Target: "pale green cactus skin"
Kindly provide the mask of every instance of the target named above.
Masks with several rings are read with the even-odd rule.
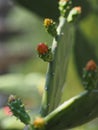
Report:
[[[64,17],[60,17],[60,21],[57,29],[58,35],[58,37],[54,38],[52,46],[52,51],[54,55],[54,60],[51,62],[49,64],[48,70],[46,78],[45,90],[43,99],[41,112],[42,116],[45,116],[55,109],[59,104],[61,98],[63,86],[64,86],[67,70],[68,63],[72,46],[73,42],[73,27],[68,25],[67,22],[65,25],[65,19]]]
[[[97,105],[98,99],[98,91],[94,90],[91,92],[85,91],[74,97],[64,103],[52,112],[47,116],[45,118],[46,122],[47,122],[45,127],[46,129],[47,130],[60,130],[72,128],[76,126],[82,125],[83,124],[95,118],[96,117],[98,117],[98,103]]]

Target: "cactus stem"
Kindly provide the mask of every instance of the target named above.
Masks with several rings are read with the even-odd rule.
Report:
[[[52,52],[54,56],[52,57],[54,57],[53,61],[50,62],[48,66],[48,69],[46,77],[45,90],[43,97],[41,111],[41,115],[44,116],[45,116],[54,109],[52,107],[51,105],[55,104],[54,103],[54,96],[56,92],[56,88],[53,88],[53,86],[51,86],[51,84],[53,81],[55,74],[55,68],[56,64],[54,63],[56,63],[57,49],[58,48],[57,45],[61,36],[62,36],[61,33],[62,33],[62,29],[65,23],[65,18],[61,16],[59,20],[59,24],[57,28],[57,31],[58,35],[53,39],[52,48]],[[52,98],[52,102],[51,104],[51,100]]]

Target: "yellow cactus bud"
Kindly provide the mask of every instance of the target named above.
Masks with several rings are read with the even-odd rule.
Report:
[[[45,120],[41,117],[37,117],[33,123],[34,127],[37,128],[43,128],[45,124]]]
[[[44,21],[44,26],[47,27],[51,25],[52,23],[53,25],[53,20],[48,18],[47,17]]]

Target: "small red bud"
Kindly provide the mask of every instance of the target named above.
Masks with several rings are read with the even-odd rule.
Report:
[[[48,46],[46,44],[42,43],[40,43],[39,45],[38,43],[37,50],[39,54],[44,54],[48,52]]]
[[[88,70],[96,70],[97,67],[96,63],[92,60],[88,61],[88,63],[86,65],[85,69]]]

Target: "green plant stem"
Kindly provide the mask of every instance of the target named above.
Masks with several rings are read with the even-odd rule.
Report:
[[[60,101],[62,90],[62,89],[64,85],[66,72],[67,72],[67,68],[69,56],[72,44],[71,45],[71,41],[67,41],[68,37],[69,37],[69,34],[70,30],[68,25],[66,25],[66,21],[64,17],[60,17],[59,22],[59,24],[57,30],[58,36],[53,39],[52,50],[54,57],[53,61],[49,63],[48,68],[47,74],[46,77],[45,90],[43,96],[41,111],[41,115],[44,116],[46,116],[48,114],[57,107]],[[66,34],[65,35],[61,33],[64,32],[64,34],[66,30]],[[68,38],[70,39],[72,39],[72,38]],[[64,43],[65,42],[67,43]]]

